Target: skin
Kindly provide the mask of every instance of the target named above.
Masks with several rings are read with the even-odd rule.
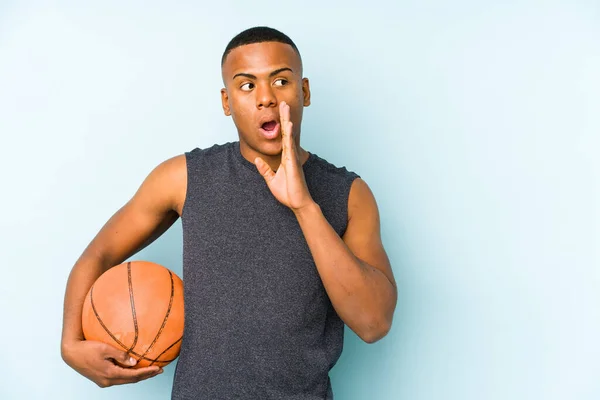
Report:
[[[224,114],[232,117],[238,131],[242,156],[255,164],[275,198],[293,211],[305,236],[324,286],[335,309],[342,320],[368,344],[383,338],[390,330],[397,299],[396,285],[388,258],[381,242],[379,213],[375,199],[367,184],[361,179],[356,179],[351,187],[348,203],[348,227],[342,238],[334,231],[309,193],[301,166],[310,154],[300,146],[300,131],[303,107],[310,105],[309,79],[303,77],[301,60],[290,45],[274,42],[239,46],[228,55],[222,68],[224,87],[220,92]],[[162,372],[160,367],[133,369],[128,354],[105,344],[84,340],[81,325],[81,315],[84,299],[93,282],[106,270],[121,263],[151,243],[168,229],[181,215],[187,189],[187,173],[185,155],[181,154],[163,162],[148,175],[132,198],[109,219],[82,253],[70,272],[65,293],[61,354],[66,363],[101,387],[135,382],[152,377]],[[271,118],[279,122],[279,134],[273,139],[266,139],[259,130],[264,118]]]

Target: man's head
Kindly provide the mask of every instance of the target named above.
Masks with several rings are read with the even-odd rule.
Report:
[[[274,29],[266,27],[255,27],[244,31],[235,36],[228,44],[222,56],[222,76],[225,87],[221,90],[222,104],[225,115],[232,116],[240,137],[240,143],[255,155],[278,156],[281,152],[281,133],[277,132],[279,120],[279,103],[284,100],[290,107],[290,117],[298,145],[303,107],[310,105],[310,93],[308,79],[302,77],[302,61],[297,47],[289,37]]]

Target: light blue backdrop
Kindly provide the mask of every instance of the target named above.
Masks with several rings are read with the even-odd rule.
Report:
[[[479,400],[484,399],[600,399],[600,268],[598,255],[600,216],[598,211],[600,168],[600,7],[595,1],[456,1],[282,2],[229,2],[105,1],[57,1],[51,2],[0,2],[0,88],[1,260],[0,399],[168,399],[175,365],[159,377],[134,385],[100,389],[63,364],[59,349],[64,287],[72,264],[105,221],[133,194],[144,177],[157,163],[182,151],[237,139],[232,121],[222,115],[219,98],[221,53],[231,36],[252,25],[267,24],[288,33],[300,48],[312,87],[313,105],[305,111],[302,140],[304,147],[336,164],[357,171],[370,184],[380,207],[384,243],[389,253],[399,286],[398,308],[390,335],[374,345],[364,344],[348,329],[343,356],[331,375],[337,399]],[[149,259],[181,271],[181,228],[179,222],[162,239],[134,258]]]

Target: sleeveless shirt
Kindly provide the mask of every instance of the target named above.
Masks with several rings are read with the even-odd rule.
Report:
[[[185,313],[185,326],[181,350],[175,372],[172,394],[174,400],[286,399],[293,400],[334,399],[329,374],[342,352],[344,324],[335,311],[324,288],[309,248],[294,213],[274,197],[253,163],[243,158],[237,141],[185,152],[188,177],[186,197],[182,213],[183,239],[183,270]],[[346,230],[348,197],[352,181],[360,175],[329,163],[311,152],[308,159],[302,166],[309,192],[332,227],[341,237]]]

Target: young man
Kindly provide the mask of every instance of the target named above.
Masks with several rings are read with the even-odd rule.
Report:
[[[246,30],[231,40],[222,57],[222,74],[225,87],[221,92],[224,114],[233,118],[240,141],[194,150],[165,161],[150,173],[131,200],[115,213],[81,255],[70,274],[66,288],[62,345],[63,360],[77,371],[102,387],[145,380],[162,372],[158,367],[130,369],[135,363],[127,353],[101,343],[83,340],[81,325],[82,302],[91,285],[105,270],[126,260],[165,232],[181,216],[183,228],[183,277],[185,284],[185,329],[172,392],[172,399],[333,399],[329,373],[342,352],[344,323],[369,344],[385,336],[390,328],[398,294],[389,261],[381,242],[377,204],[366,183],[356,174],[333,165],[300,147],[300,131],[303,109],[310,104],[309,80],[303,77],[300,54],[294,43],[284,34],[271,28],[257,27]]]

